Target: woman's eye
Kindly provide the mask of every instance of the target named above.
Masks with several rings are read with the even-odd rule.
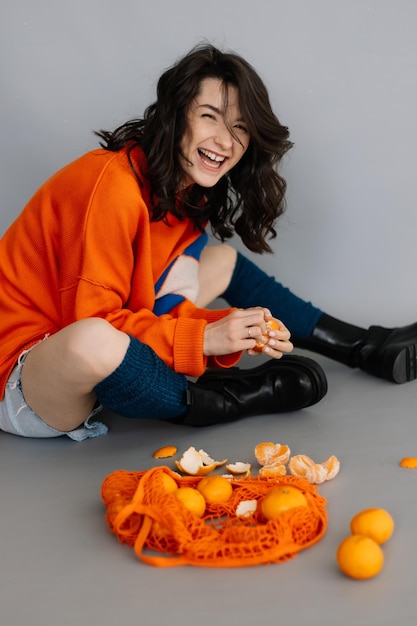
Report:
[[[239,131],[246,133],[248,132],[247,127],[241,124],[237,124],[233,127]]]
[[[202,114],[203,119],[204,118],[208,118],[214,120],[215,120],[215,116],[212,114],[209,113],[206,113]]]

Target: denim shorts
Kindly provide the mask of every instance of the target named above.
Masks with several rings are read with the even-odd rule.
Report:
[[[101,406],[94,409],[90,414],[82,425],[71,431],[66,432],[57,430],[46,424],[26,403],[21,388],[21,372],[23,365],[25,359],[30,349],[22,353],[19,358],[18,362],[7,381],[4,398],[0,403],[0,430],[13,434],[26,437],[43,438],[47,438],[63,436],[67,436],[75,441],[81,441],[91,437],[95,437],[107,434],[108,429],[105,424],[92,420],[93,416],[101,410]]]

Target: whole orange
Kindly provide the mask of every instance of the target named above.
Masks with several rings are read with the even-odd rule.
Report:
[[[223,503],[228,501],[232,495],[233,489],[229,479],[219,475],[206,476],[198,483],[197,488],[204,498],[207,503]]]
[[[265,495],[260,502],[261,511],[264,517],[269,520],[276,519],[281,514],[294,508],[308,505],[305,495],[296,487],[289,485],[284,485],[280,486],[272,487]]]
[[[280,328],[279,324],[278,323],[275,319],[272,319],[267,322],[266,323],[266,331],[267,332],[262,335],[262,339],[258,341],[253,349],[256,352],[261,352],[264,347],[266,344],[269,338],[268,332],[272,330],[279,330]]]
[[[206,503],[203,497],[200,492],[196,489],[191,487],[181,487],[173,492],[175,497],[183,504],[185,508],[198,517],[202,517],[205,511],[206,507]]]
[[[350,535],[342,541],[338,548],[336,556],[337,562],[340,569],[345,575],[354,579],[367,579],[376,576],[382,569],[384,562],[384,554],[379,544],[369,537],[361,535]]]
[[[358,534],[370,537],[379,544],[382,544],[390,538],[394,529],[394,521],[390,514],[385,510],[381,508],[368,508],[356,514],[351,521],[350,526],[352,534]]]
[[[168,474],[164,473],[163,475],[162,473],[162,481],[165,492],[172,493],[178,489],[178,486],[174,479]]]
[[[171,535],[170,531],[165,527],[163,527],[159,521],[155,520],[154,520],[152,524],[152,528],[151,530],[153,535],[159,538],[167,537]]]

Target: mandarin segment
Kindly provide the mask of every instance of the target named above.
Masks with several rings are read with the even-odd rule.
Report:
[[[295,455],[290,459],[289,464],[289,468],[291,473],[296,476],[301,477],[305,477],[308,470],[312,468],[315,464],[312,458],[306,455]]]
[[[279,463],[274,463],[264,466],[259,469],[259,475],[264,476],[270,477],[279,476],[283,476],[287,474],[287,469],[284,464],[277,462]]]
[[[340,462],[334,455],[325,460],[323,463],[316,463],[313,459],[306,455],[294,455],[289,462],[289,469],[291,474],[297,477],[306,479],[313,484],[320,484],[335,477],[338,473],[340,468]]]
[[[308,455],[295,455],[290,459],[289,468],[291,474],[297,477],[306,479],[313,484],[320,484],[326,480],[327,472],[325,468],[320,465],[315,463]]]
[[[323,461],[321,465],[326,469],[327,475],[326,480],[330,480],[334,478],[339,472],[340,468],[340,462],[338,458],[334,455],[331,455],[327,460]]]

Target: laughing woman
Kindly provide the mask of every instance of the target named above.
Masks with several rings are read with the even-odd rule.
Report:
[[[0,345],[0,429],[23,436],[50,437],[65,435],[77,440],[106,433],[107,428],[93,417],[103,407],[125,417],[169,420],[181,424],[200,426],[231,421],[247,416],[298,410],[318,402],[328,390],[322,367],[309,358],[290,355],[294,342],[374,374],[402,382],[410,378],[409,356],[417,339],[414,326],[397,331],[374,328],[366,331],[335,319],[297,297],[224,242],[236,233],[251,252],[271,252],[268,240],[276,235],[275,224],[284,208],[285,182],[277,170],[282,157],[291,147],[288,131],[272,112],[266,88],[255,70],[240,56],[205,45],[192,50],[160,76],[156,101],[139,117],[112,131],[98,131],[101,146],[61,169],[39,189],[0,241]],[[268,360],[251,370],[235,368],[243,352],[254,356],[259,343]],[[205,307],[221,295],[231,308],[216,310]],[[217,246],[208,246],[208,228],[220,240]],[[270,318],[278,318],[279,330],[267,331]]]

